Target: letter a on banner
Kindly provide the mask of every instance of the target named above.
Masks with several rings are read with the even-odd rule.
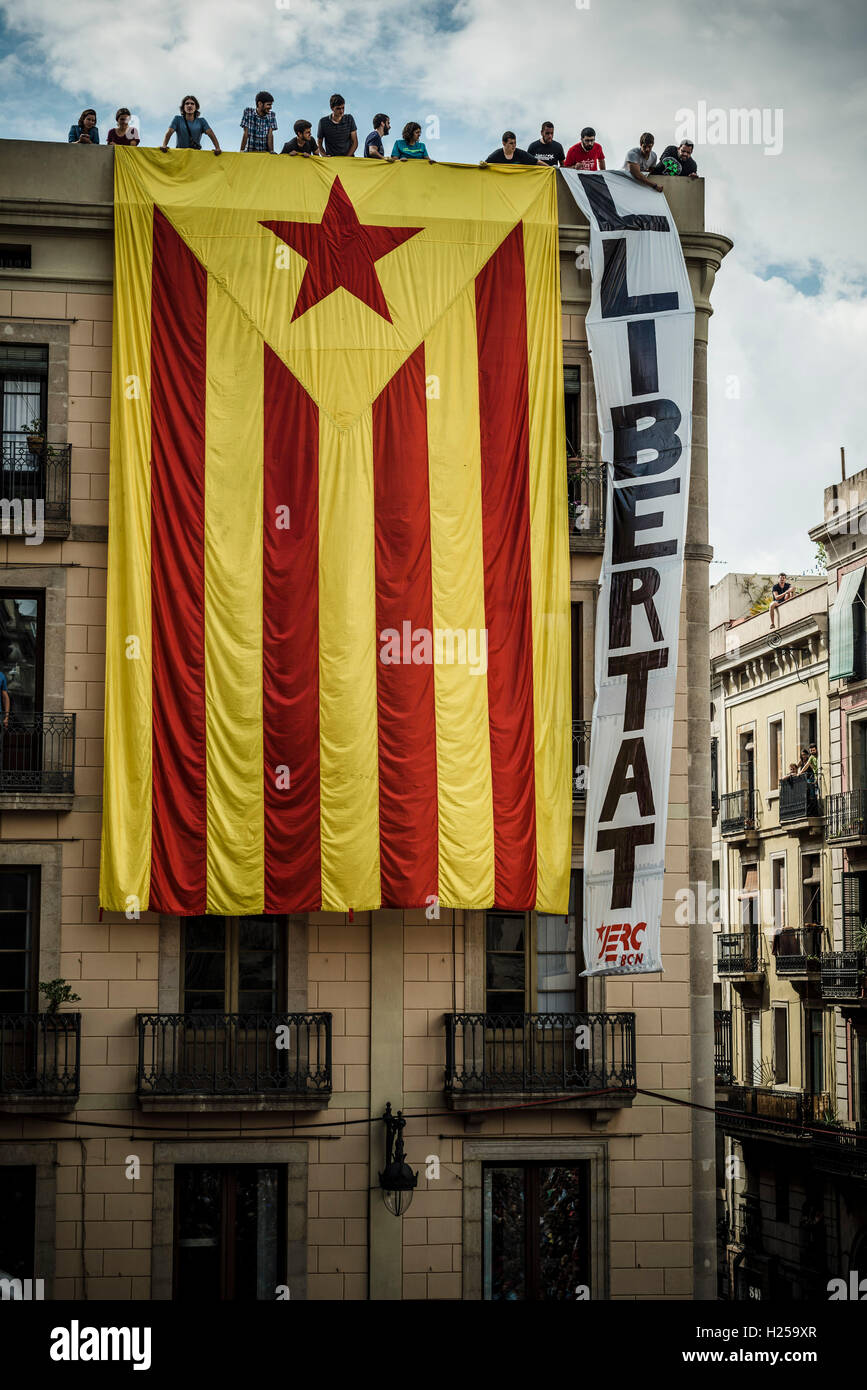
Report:
[[[679,615],[690,472],[694,305],[679,237],[665,199],[621,172],[560,171],[590,227],[591,306],[586,318],[607,481],[607,518],[595,647],[595,695],[591,734],[584,849],[584,975],[652,973],[662,969],[660,943],[668,795],[673,734]]]

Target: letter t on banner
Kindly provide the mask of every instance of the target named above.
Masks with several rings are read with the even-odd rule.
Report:
[[[619,171],[596,173],[559,171],[590,227],[591,304],[586,319],[607,482],[606,527],[595,649],[595,694],[591,733],[584,848],[584,975],[651,973],[662,969],[660,948],[667,810],[673,733],[679,620],[691,453],[694,305],[679,237],[664,199]]]

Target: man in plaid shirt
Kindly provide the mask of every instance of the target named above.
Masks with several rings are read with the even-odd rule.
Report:
[[[273,96],[268,91],[260,91],[255,97],[255,111],[251,106],[244,109],[241,124],[243,132],[240,151],[273,152],[273,132],[278,128],[275,114],[272,112]]]

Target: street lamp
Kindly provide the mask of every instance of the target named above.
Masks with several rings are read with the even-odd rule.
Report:
[[[386,1207],[394,1215],[399,1217],[409,1208],[418,1179],[418,1174],[413,1172],[406,1162],[402,1133],[406,1123],[401,1111],[394,1115],[389,1101],[382,1117],[386,1126],[386,1166],[379,1176],[379,1181]]]

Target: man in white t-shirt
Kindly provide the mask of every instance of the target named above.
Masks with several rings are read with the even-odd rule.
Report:
[[[656,164],[656,156],[653,148],[654,136],[650,133],[646,132],[641,135],[639,145],[629,150],[624,161],[623,167],[637,182],[648,185],[657,191],[662,192],[662,186],[651,182],[647,177],[647,173]]]

